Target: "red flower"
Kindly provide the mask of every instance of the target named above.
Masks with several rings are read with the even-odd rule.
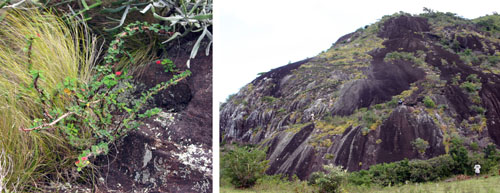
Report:
[[[80,162],[79,160],[74,163],[78,165]]]
[[[84,161],[88,159],[87,157],[83,157],[81,158],[83,162]]]
[[[35,34],[40,38],[41,37],[39,33]]]
[[[123,73],[121,71],[117,71],[115,74],[117,76],[119,76]]]
[[[156,60],[156,64],[159,64],[157,65],[161,64],[161,62],[159,59],[157,62]]]
[[[85,89],[81,89],[83,93],[84,91],[85,93]]]

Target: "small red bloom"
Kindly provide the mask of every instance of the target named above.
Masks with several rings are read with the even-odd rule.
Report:
[[[157,65],[161,64],[161,62],[159,59],[157,62],[156,60],[156,64],[159,64]]]
[[[78,165],[80,162],[79,160],[74,163]]]
[[[85,93],[85,89],[81,89],[83,93],[84,91]]]
[[[39,37],[41,37],[39,33],[35,34]]]
[[[121,71],[117,71],[115,74],[117,76],[119,76],[123,73]]]
[[[83,157],[81,158],[83,162],[84,161],[88,159],[87,157]]]

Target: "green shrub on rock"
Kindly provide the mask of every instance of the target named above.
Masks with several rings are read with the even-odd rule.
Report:
[[[411,143],[414,149],[418,151],[421,156],[423,157],[427,149],[430,147],[428,142],[420,138],[418,138],[411,142]]]
[[[426,96],[423,100],[425,107],[430,108],[435,108],[436,106],[433,100],[428,96]]]

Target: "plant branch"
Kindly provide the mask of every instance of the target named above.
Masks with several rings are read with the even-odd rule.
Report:
[[[27,129],[21,127],[20,130],[25,131],[31,131],[40,129],[46,127],[51,127],[53,126],[65,118],[70,115],[75,114],[74,112],[68,112],[64,114],[52,122],[50,123],[46,123],[39,126]]]
[[[44,112],[45,117],[51,119],[53,119],[53,117],[52,117],[47,109],[48,106],[50,109],[50,105],[47,104],[45,99],[44,98],[43,90],[41,90],[38,86],[38,80],[40,76],[39,73],[35,78],[34,82],[33,83],[35,89],[39,95],[40,99],[42,103],[42,107]]]
[[[121,131],[123,127],[123,120],[127,120],[129,121],[134,119],[136,115],[136,114],[142,107],[145,103],[144,99],[145,100],[146,100],[152,97],[152,95],[160,91],[169,87],[169,86],[177,84],[177,83],[186,78],[190,75],[190,71],[188,70],[181,73],[179,74],[185,74],[185,75],[171,82],[160,87],[152,92],[149,92],[148,95],[144,96],[143,99],[142,103],[138,106],[136,108],[134,112],[130,114],[128,118],[122,120],[117,127],[118,129],[115,131],[117,132]]]

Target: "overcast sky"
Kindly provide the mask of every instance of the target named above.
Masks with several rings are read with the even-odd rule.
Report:
[[[424,7],[443,12],[452,12],[469,19],[500,11],[500,0],[478,0],[462,2],[456,0],[452,1],[434,0],[413,0],[409,1],[397,0],[374,0],[370,1],[348,0],[336,1],[330,0],[214,0],[214,94],[215,106],[224,101],[229,95],[235,93],[242,87],[257,77],[258,72],[265,72],[277,67],[309,57],[313,57],[322,51],[328,49],[338,38],[359,28],[377,21],[383,16],[402,11],[414,14],[421,13]]]

